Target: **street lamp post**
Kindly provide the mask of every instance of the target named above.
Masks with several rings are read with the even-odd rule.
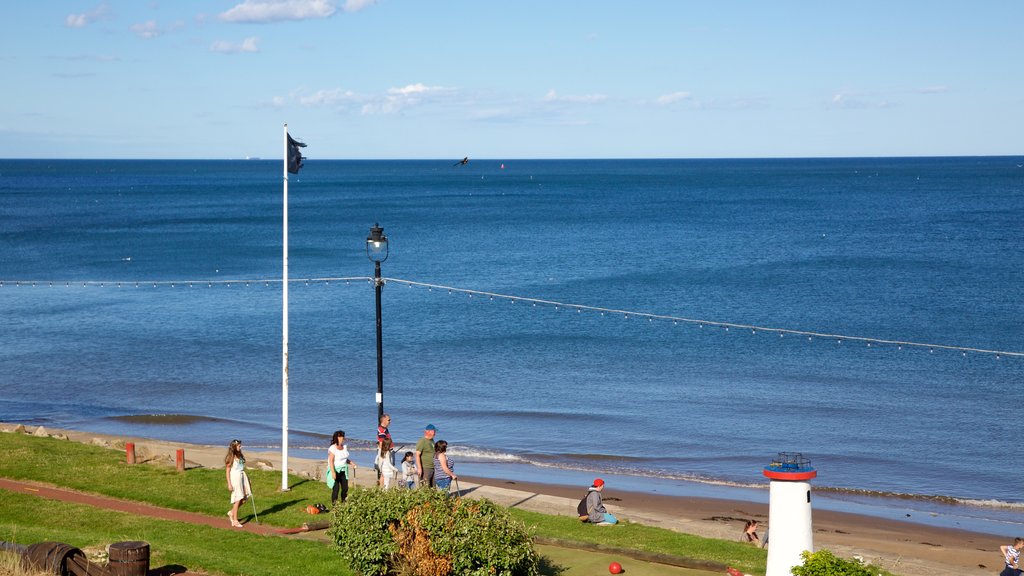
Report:
[[[376,334],[377,356],[377,386],[376,401],[378,409],[378,422],[384,413],[383,402],[383,363],[382,330],[381,295],[384,282],[381,276],[381,263],[387,259],[389,253],[387,237],[383,233],[383,228],[376,223],[371,229],[366,241],[366,247],[367,257],[375,263],[374,281],[376,304]]]

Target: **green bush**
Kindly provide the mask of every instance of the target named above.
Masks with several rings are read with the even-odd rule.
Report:
[[[793,567],[791,571],[794,576],[873,576],[890,573],[878,569],[870,564],[866,565],[854,560],[847,560],[837,557],[828,550],[820,550],[812,553],[806,551],[801,554],[804,561],[802,565]]]
[[[356,488],[350,494],[347,503],[335,505],[329,535],[352,569],[365,576],[403,575],[408,576],[537,576],[538,558],[533,549],[531,536],[523,524],[513,519],[505,509],[487,500],[454,499],[437,490],[381,490]]]

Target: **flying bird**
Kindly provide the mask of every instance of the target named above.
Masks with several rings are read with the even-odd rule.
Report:
[[[468,157],[464,157],[461,161],[455,163],[453,166],[457,166],[464,165],[468,164],[469,160],[469,158]]]

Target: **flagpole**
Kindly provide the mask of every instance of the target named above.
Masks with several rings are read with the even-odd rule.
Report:
[[[282,319],[282,460],[281,468],[282,476],[281,491],[289,491],[288,478],[288,346],[289,341],[288,330],[288,190],[288,159],[289,155],[288,140],[288,128],[285,122],[284,127],[283,182],[283,259],[282,292],[283,296]]]

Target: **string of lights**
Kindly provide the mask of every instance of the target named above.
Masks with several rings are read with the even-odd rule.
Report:
[[[135,280],[97,281],[93,280],[77,281],[70,280],[60,281],[18,280],[0,280],[0,288],[7,287],[70,287],[74,286],[89,287],[153,287],[191,287],[238,286],[263,285],[267,286],[284,284],[282,279],[230,279],[228,280],[164,280],[150,281]],[[335,282],[372,281],[371,277],[359,276],[352,277],[288,278],[288,284],[328,284]]]
[[[839,344],[847,342],[876,346],[889,346],[901,350],[905,348],[927,349],[931,352],[938,350],[958,352],[965,356],[969,353],[991,355],[998,359],[1005,357],[1024,358],[1024,352],[1008,351],[965,346],[868,337],[829,332],[811,331],[702,319],[586,305],[442,285],[397,278],[382,278],[385,283],[403,284],[411,288],[417,287],[476,297],[547,307],[558,309],[574,310],[578,313],[588,312],[647,320],[651,322],[670,322],[674,325],[683,324],[720,329],[749,331],[753,334],[761,333],[776,334],[780,337],[791,336],[834,341]],[[102,281],[89,280],[81,281],[0,280],[0,287],[125,287],[170,287],[263,286],[284,284],[282,279],[231,279],[227,280],[160,280],[156,281],[128,280]],[[363,282],[373,285],[373,278],[366,276],[289,278],[288,284],[321,284]]]

